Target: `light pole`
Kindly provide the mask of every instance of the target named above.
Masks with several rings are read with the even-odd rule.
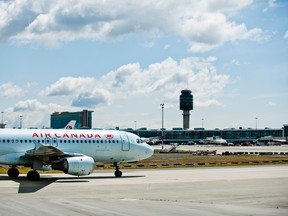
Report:
[[[200,119],[202,120],[202,128],[204,128],[204,118]]]
[[[258,117],[255,117],[256,125],[256,131],[257,129],[257,123]]]
[[[20,129],[22,129],[22,117],[24,116],[20,115]]]
[[[160,104],[162,111],[162,123],[161,134],[162,146],[162,150],[163,148],[164,142],[163,144],[164,140],[164,104]]]
[[[134,121],[135,127],[135,132],[136,130],[137,126],[136,128],[137,121]]]
[[[3,117],[4,112],[3,111],[1,112],[2,116],[2,122],[0,128],[5,128]]]

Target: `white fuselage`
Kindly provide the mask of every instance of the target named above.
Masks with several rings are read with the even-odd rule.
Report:
[[[121,131],[105,130],[65,130],[61,129],[57,130],[53,129],[2,129],[0,132],[0,164],[17,165],[26,165],[30,162],[22,158],[26,153],[26,152],[35,148],[36,143],[47,146],[52,146],[68,154],[82,154],[93,158],[95,162],[128,162],[141,160],[152,156],[154,149],[145,143],[143,143],[137,135],[130,133]]]

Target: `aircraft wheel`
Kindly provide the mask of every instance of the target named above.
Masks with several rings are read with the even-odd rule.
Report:
[[[19,175],[19,170],[15,168],[10,168],[8,171],[8,176],[14,178],[18,177]]]
[[[40,175],[37,171],[33,170],[32,170],[28,172],[27,175],[27,179],[31,181],[38,181],[40,179]]]
[[[115,174],[116,177],[121,177],[122,176],[122,172],[120,170],[116,170],[114,174]]]

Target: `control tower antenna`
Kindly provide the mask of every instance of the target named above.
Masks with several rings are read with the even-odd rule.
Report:
[[[183,90],[181,91],[180,100],[180,110],[183,110],[183,129],[189,129],[190,117],[190,110],[193,110],[193,98],[192,91],[190,90]]]

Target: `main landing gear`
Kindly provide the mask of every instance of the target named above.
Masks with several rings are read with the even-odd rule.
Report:
[[[19,170],[15,168],[17,167],[15,166],[11,166],[13,167],[9,169],[8,172],[8,176],[12,178],[17,178],[19,175]]]
[[[31,181],[38,181],[40,179],[40,175],[37,171],[33,170],[32,170],[28,172],[27,175],[27,179]]]
[[[32,170],[28,172],[27,175],[27,179],[31,181],[38,181],[40,179],[40,175],[37,171],[33,170]],[[8,176],[12,178],[17,178],[19,175],[19,170],[15,167],[17,166],[11,166],[13,167],[9,169],[8,172]]]
[[[117,177],[121,177],[122,175],[122,173],[119,169],[120,163],[118,162],[114,162],[115,170],[114,174],[116,178]]]

